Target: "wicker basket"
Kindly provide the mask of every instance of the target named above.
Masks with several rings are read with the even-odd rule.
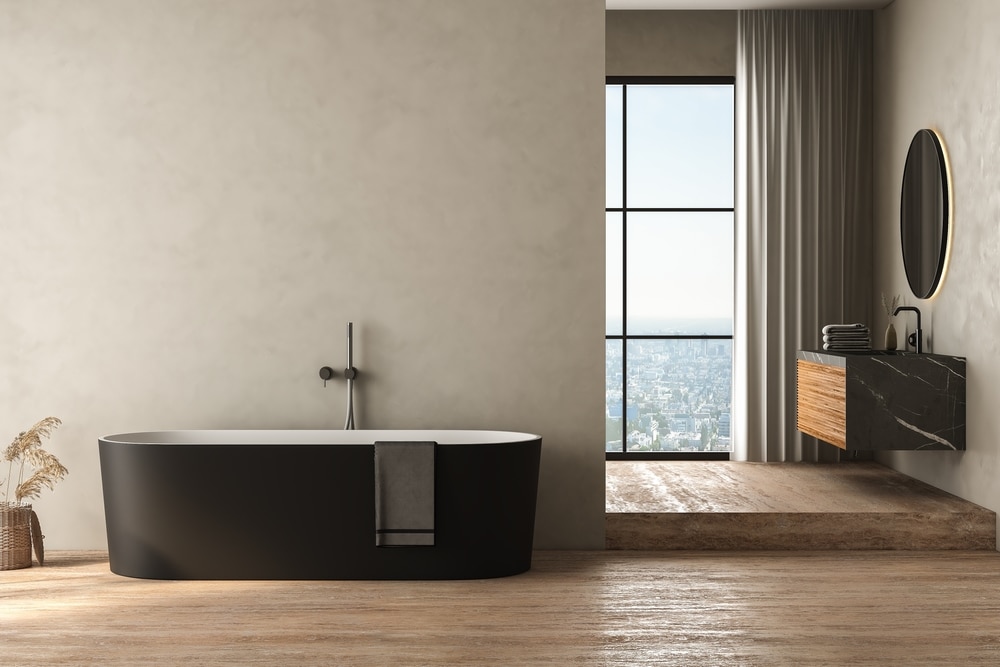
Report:
[[[16,503],[0,502],[0,570],[11,570],[31,567],[31,554],[32,544],[31,525],[32,505],[25,503]]]

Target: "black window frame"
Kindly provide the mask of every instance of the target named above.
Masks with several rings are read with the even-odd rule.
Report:
[[[621,213],[622,220],[622,334],[605,334],[605,340],[619,340],[622,344],[622,452],[605,451],[606,461],[623,460],[729,460],[731,452],[700,451],[696,452],[628,451],[627,435],[628,393],[628,342],[634,340],[734,340],[733,335],[628,335],[627,265],[627,217],[629,212],[641,213],[656,212],[727,212],[735,214],[735,191],[732,208],[690,208],[676,207],[654,208],[631,208],[627,206],[627,104],[627,90],[629,85],[733,85],[734,105],[735,109],[735,76],[606,76],[606,86],[619,85],[623,86],[622,99],[622,207],[606,207],[606,213]],[[735,159],[733,167],[735,177]]]

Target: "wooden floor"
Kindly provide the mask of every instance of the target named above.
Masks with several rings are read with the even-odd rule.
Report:
[[[8,667],[23,665],[750,665],[1000,665],[1000,554],[993,552],[651,552],[537,552],[531,572],[504,579],[449,582],[176,582],[135,580],[111,574],[103,553],[54,552],[43,567],[0,572],[0,663]]]
[[[864,549],[975,549],[996,550],[996,513],[873,462],[831,463],[756,463],[721,461],[609,461],[606,465],[606,537],[608,549],[714,549],[733,550],[764,549],[775,550]]]

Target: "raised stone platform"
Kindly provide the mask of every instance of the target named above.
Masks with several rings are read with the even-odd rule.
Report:
[[[996,550],[996,513],[873,462],[835,463],[755,463],[708,461],[609,461],[607,465],[606,508],[606,547],[612,549],[687,550]]]

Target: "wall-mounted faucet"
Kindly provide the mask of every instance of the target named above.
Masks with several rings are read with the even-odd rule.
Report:
[[[895,309],[893,316],[897,315],[902,311],[912,311],[916,313],[917,325],[915,331],[908,336],[908,344],[916,348],[915,349],[917,353],[922,353],[922,338],[921,315],[920,311],[917,307],[911,306],[900,306]]]
[[[353,322],[347,323],[347,366],[344,371],[344,375],[348,383],[348,399],[347,414],[345,424],[345,430],[351,430],[355,429],[353,402],[354,382],[357,376],[357,370],[353,365]]]
[[[356,428],[354,419],[353,396],[354,382],[358,375],[358,371],[353,365],[353,322],[347,323],[347,366],[343,372],[343,376],[347,379],[348,385],[348,398],[347,413],[344,430],[352,430]],[[336,373],[332,367],[324,366],[319,371],[319,376],[324,382],[324,388],[327,382],[335,377]]]

